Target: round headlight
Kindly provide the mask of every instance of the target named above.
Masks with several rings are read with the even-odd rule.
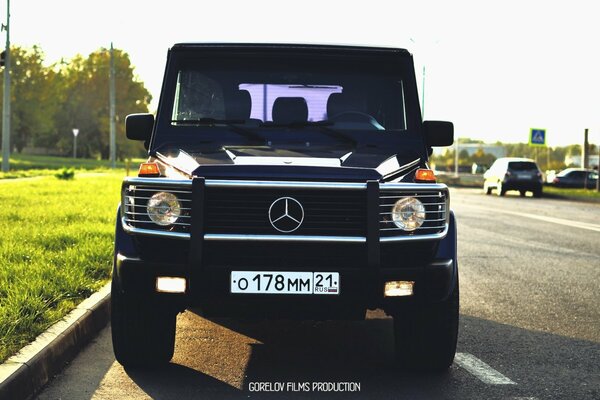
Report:
[[[391,216],[394,223],[397,227],[407,231],[413,231],[421,226],[425,220],[426,217],[425,208],[421,201],[412,197],[406,197],[398,200],[393,206]]]
[[[165,226],[172,224],[178,219],[181,214],[180,204],[176,196],[170,193],[164,192],[155,193],[148,201],[147,206],[147,213],[151,220],[158,225]]]

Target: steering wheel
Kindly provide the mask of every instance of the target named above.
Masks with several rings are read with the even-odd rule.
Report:
[[[356,122],[365,122],[370,124],[377,129],[384,130],[385,128],[372,116],[366,113],[358,111],[345,111],[337,114],[328,118],[331,120],[336,120],[340,119],[344,120],[360,120]],[[353,119],[347,117],[354,117],[358,117],[360,118]]]
[[[337,119],[340,117],[356,116],[361,117],[365,119],[369,122],[370,122],[375,119],[370,115],[366,113],[357,111],[345,111],[337,114],[331,117],[330,119]]]

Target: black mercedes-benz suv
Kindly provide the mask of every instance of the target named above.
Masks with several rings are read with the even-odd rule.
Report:
[[[149,157],[137,176],[124,179],[116,231],[112,285],[112,336],[116,359],[125,366],[146,366],[168,362],[173,356],[177,313],[194,306],[208,317],[322,319],[363,319],[367,309],[382,309],[394,319],[396,361],[405,369],[446,369],[453,361],[457,342],[459,293],[455,219],[449,207],[449,188],[436,182],[427,162],[433,146],[447,146],[453,143],[453,126],[449,122],[421,120],[412,56],[404,49],[339,46],[252,44],[175,44],[169,51],[157,115],[135,114],[126,117],[127,138],[144,141]]]

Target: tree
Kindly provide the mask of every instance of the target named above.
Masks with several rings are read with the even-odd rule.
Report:
[[[43,66],[44,55],[40,48],[35,46],[30,49],[24,49],[18,46],[11,46],[11,53],[11,144],[20,153],[26,145],[34,144],[36,140],[50,134],[54,128],[54,118],[57,108],[57,102],[55,96],[56,72]],[[2,91],[4,81],[0,85]]]
[[[77,55],[63,70],[62,74],[64,81],[64,100],[56,122],[57,126],[64,127],[65,131],[71,132],[72,127],[81,130],[78,139],[82,156],[109,158],[109,77],[110,55],[107,49],[102,48],[92,53],[86,58]],[[138,112],[147,112],[152,97],[140,80],[135,76],[128,54],[115,48],[114,55],[116,90],[117,156],[121,158],[134,155],[138,155],[143,152],[142,144],[126,140],[124,130],[124,122],[126,114]],[[69,139],[63,138],[60,143],[71,140],[70,136]]]
[[[37,45],[28,50],[15,45],[11,49],[12,66],[11,71],[11,145],[20,152],[27,146],[31,145],[51,149],[55,152],[66,155],[71,153],[73,140],[72,129],[77,128],[81,131],[78,140],[79,154],[84,157],[109,158],[109,67],[110,57],[107,49],[99,49],[85,58],[78,54],[69,63],[62,62],[46,67],[44,63],[44,54]],[[134,73],[128,54],[121,50],[114,50],[116,81],[117,157],[122,158],[144,154],[143,145],[125,139],[124,130],[124,122],[126,114],[137,112],[147,112],[151,96],[143,84]]]
[[[471,157],[471,159],[472,163],[489,168],[493,163],[496,159],[496,158],[493,154],[485,153],[483,149],[479,148]]]

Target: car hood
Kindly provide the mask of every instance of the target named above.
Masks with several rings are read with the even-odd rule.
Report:
[[[211,179],[318,180],[353,181],[380,180],[396,180],[424,163],[419,153],[411,149],[395,152],[380,147],[344,148],[320,147],[306,147],[240,146],[225,146],[218,148],[195,150],[172,149],[163,153],[157,152],[157,157],[164,163],[190,176],[200,176]]]

